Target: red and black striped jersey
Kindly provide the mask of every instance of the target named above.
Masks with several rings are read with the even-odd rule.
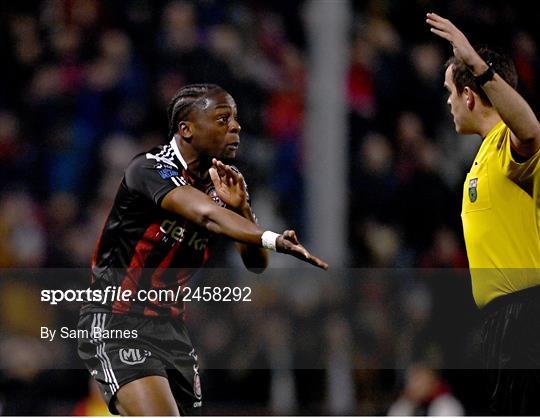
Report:
[[[107,311],[117,314],[138,314],[148,316],[182,316],[184,309],[182,301],[172,297],[205,262],[212,244],[212,234],[205,229],[173,213],[161,208],[161,201],[172,189],[189,185],[208,195],[219,205],[226,206],[219,198],[209,177],[203,181],[190,175],[174,138],[169,144],[156,147],[148,152],[137,155],[128,166],[94,253],[92,264],[92,290],[99,290],[103,294],[106,288],[124,291],[129,290],[132,297],[88,303],[83,307],[83,312]]]

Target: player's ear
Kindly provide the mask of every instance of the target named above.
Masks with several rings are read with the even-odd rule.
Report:
[[[185,121],[180,121],[178,125],[178,130],[182,138],[186,140],[188,142],[190,141],[193,135],[191,122]]]
[[[475,94],[471,88],[466,86],[464,89],[463,94],[465,95],[466,101],[467,106],[470,111],[472,111],[475,105],[475,103],[476,99]]]

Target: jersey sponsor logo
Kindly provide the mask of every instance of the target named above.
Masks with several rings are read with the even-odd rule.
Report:
[[[478,178],[474,178],[469,180],[469,183],[468,194],[470,202],[473,203],[477,200],[478,194],[477,190]]]
[[[132,348],[128,349],[123,348],[119,350],[119,355],[120,359],[124,364],[131,365],[143,364],[146,360],[146,358],[151,356],[151,352],[147,350],[136,349]]]
[[[182,226],[177,225],[177,221],[165,219],[160,226],[160,231],[165,234],[170,236],[177,241],[181,242],[184,238],[185,232],[185,228],[181,227]]]
[[[194,234],[193,234],[188,242],[188,246],[193,248],[197,251],[202,251],[206,249],[208,242],[209,238],[204,238],[198,237],[198,232],[194,232]]]
[[[160,226],[160,231],[164,234],[169,236],[176,240],[176,241],[181,242],[186,238],[186,229],[178,224],[177,226],[177,221],[165,219]],[[209,239],[206,237],[200,237],[198,231],[195,231],[189,238],[187,242],[188,247],[191,247],[197,251],[201,251],[206,249]]]

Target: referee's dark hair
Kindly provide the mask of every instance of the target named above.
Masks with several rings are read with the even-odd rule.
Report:
[[[513,62],[510,57],[486,47],[481,47],[476,50],[481,57],[491,68],[512,87],[516,89],[518,81],[517,71]],[[452,65],[452,73],[453,81],[459,94],[463,93],[465,87],[471,88],[474,92],[478,94],[484,104],[491,106],[491,103],[484,91],[476,82],[472,73],[462,61],[453,56],[445,63],[445,69]]]
[[[177,131],[179,122],[188,116],[192,109],[194,104],[200,99],[211,94],[225,90],[223,88],[215,84],[191,84],[185,86],[178,90],[169,103],[167,110],[169,125],[169,133],[168,138],[170,139]]]

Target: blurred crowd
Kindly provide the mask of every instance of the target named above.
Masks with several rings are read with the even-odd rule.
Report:
[[[532,17],[539,14],[524,4],[460,0],[456,1],[415,2],[369,1],[360,8],[351,45],[350,64],[347,86],[350,115],[350,243],[353,249],[352,265],[411,267],[462,267],[467,265],[462,238],[460,214],[463,181],[480,143],[480,138],[456,135],[446,102],[447,93],[443,86],[443,65],[452,52],[446,43],[434,38],[424,25],[425,13],[432,10],[449,17],[469,36],[475,45],[487,44],[513,57],[520,79],[520,91],[536,111],[540,106],[537,83],[540,69],[537,53],[538,30]]]
[[[248,182],[258,217],[271,228],[289,224],[301,230],[304,223],[302,158],[307,74],[303,2],[220,0],[121,0],[110,2],[91,0],[44,0],[0,5],[0,150],[0,267],[87,267],[96,241],[126,166],[135,154],[167,140],[166,105],[176,90],[189,82],[218,82],[235,97],[243,130],[238,163]],[[348,241],[347,267],[463,268],[467,266],[459,218],[463,180],[479,143],[479,138],[461,138],[454,131],[447,109],[442,67],[451,50],[444,43],[431,37],[423,21],[428,7],[453,18],[476,43],[490,43],[512,52],[520,78],[520,90],[535,109],[540,105],[537,17],[523,2],[502,3],[483,1],[367,1],[353,2],[354,19],[351,25],[348,74],[345,83],[349,116]],[[348,280],[354,315],[325,312],[322,330],[329,341],[367,341],[359,330],[377,334],[372,351],[394,345],[401,335],[387,315],[391,305],[383,295],[398,294],[407,323],[414,324],[415,314],[430,317],[441,307],[451,310],[471,296],[454,289],[455,303],[446,302],[448,281],[413,286],[406,280],[399,284],[382,281],[356,281]],[[352,377],[340,372],[352,364],[361,369],[361,362],[344,360],[322,378],[304,377],[307,382],[335,382],[323,387],[345,387],[343,382],[353,382],[354,394],[312,392],[332,400],[320,411],[346,413],[384,413],[399,387],[399,373],[371,375],[365,370]],[[267,399],[281,399],[290,409],[270,408],[276,413],[304,412],[281,392],[298,380],[286,375],[255,378],[269,383]],[[31,334],[28,326],[16,325],[4,315],[0,319],[0,352],[10,352],[9,331]],[[10,310],[6,300],[25,300],[24,290],[3,285],[2,312]],[[301,309],[311,287],[297,285],[298,298],[289,300],[288,310]],[[278,313],[265,319],[268,330],[286,326]],[[399,353],[389,352],[391,367],[406,367],[414,358],[397,360]],[[4,397],[13,392],[12,376],[0,388]],[[325,310],[325,301],[315,297],[314,311]],[[351,399],[362,397],[369,407],[361,409]],[[241,375],[236,381],[250,389],[249,378]],[[227,328],[208,322],[215,334]],[[240,323],[246,312],[230,312]],[[29,381],[29,376],[16,376],[15,381]],[[228,259],[226,250],[217,259]],[[412,339],[413,331],[400,339]],[[336,362],[348,356],[338,353]],[[86,385],[86,374],[78,375]]]

